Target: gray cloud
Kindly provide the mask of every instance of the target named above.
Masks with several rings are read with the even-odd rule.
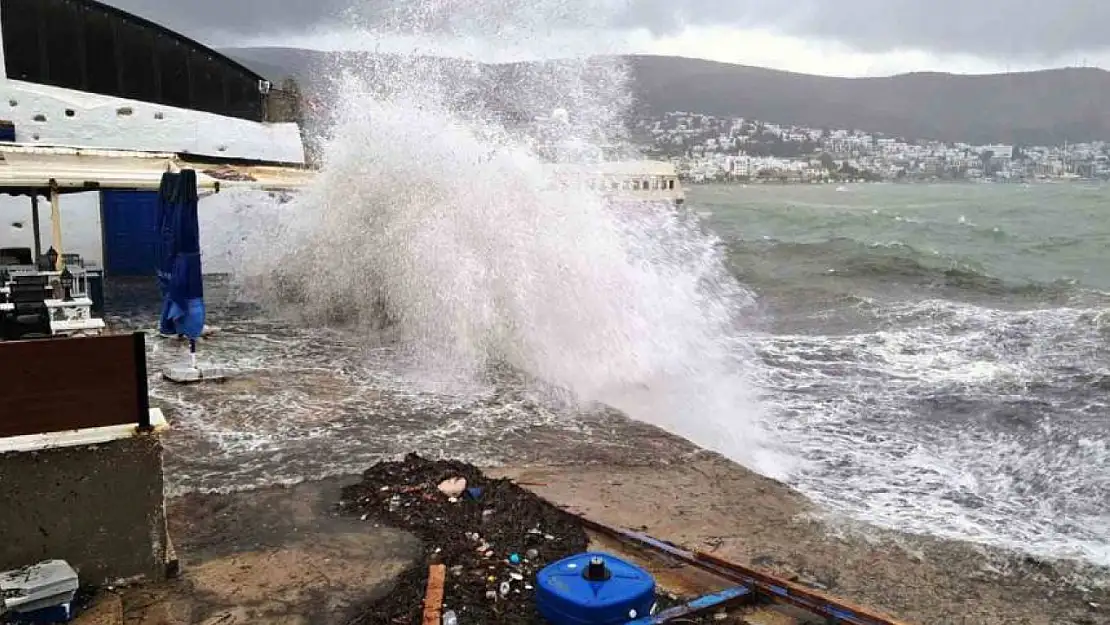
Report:
[[[996,58],[1045,58],[1110,47],[1110,2],[1098,0],[794,0],[787,2],[772,0],[639,0],[645,10],[637,17],[659,32],[672,31],[684,24],[728,24],[737,26],[766,28],[785,34],[841,42],[869,52],[882,52],[902,48],[915,48],[937,53],[963,53]],[[659,16],[646,23],[648,15]]]
[[[840,42],[871,53],[903,48],[915,48],[937,53],[961,53],[1000,59],[1047,59],[1110,47],[1110,2],[1101,0],[626,0],[355,0],[108,0],[108,3],[159,22],[198,39],[222,45],[232,43],[235,34],[259,35],[301,32],[354,19],[365,24],[385,26],[403,24],[427,30],[470,28],[495,30],[509,21],[525,19],[530,27],[572,26],[596,21],[600,14],[614,28],[646,28],[658,34],[674,33],[689,25],[717,25],[769,29],[783,34]],[[622,9],[610,12],[604,9],[622,5]]]
[[[156,22],[188,36],[206,42],[223,39],[227,34],[255,35],[305,31],[311,27],[340,21],[351,0],[102,0],[107,4]]]
[[[525,28],[548,28],[585,26],[603,26],[596,19],[599,14],[609,16],[603,8],[615,6],[624,0],[187,0],[101,0],[108,4],[157,22],[201,41],[227,45],[233,37],[306,33],[315,29],[346,24],[400,31],[495,33],[509,24]]]

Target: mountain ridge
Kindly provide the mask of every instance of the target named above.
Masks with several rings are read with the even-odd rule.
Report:
[[[675,111],[730,117],[742,117],[773,123],[835,129],[856,129],[912,139],[983,144],[1053,145],[1070,142],[1110,139],[1110,72],[1095,68],[1065,68],[995,74],[960,74],[937,72],[916,72],[880,77],[844,77],[820,76],[685,57],[630,55],[621,57],[629,64],[631,88],[640,115],[655,115]],[[277,47],[273,48],[229,48],[222,52],[274,80],[289,74],[302,83],[319,84],[325,65],[343,58],[388,57],[371,53],[337,53]],[[456,67],[479,67],[491,75],[533,63],[483,64],[451,58]]]

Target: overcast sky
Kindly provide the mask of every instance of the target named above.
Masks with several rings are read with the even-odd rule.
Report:
[[[471,56],[493,61],[572,53],[637,52],[681,55],[813,73],[840,75],[880,75],[907,71],[930,70],[974,73],[1086,64],[1110,69],[1110,0],[106,0],[111,4],[164,24],[211,45],[282,45],[330,49],[350,48],[421,51]],[[364,28],[378,29],[375,37],[364,34]]]

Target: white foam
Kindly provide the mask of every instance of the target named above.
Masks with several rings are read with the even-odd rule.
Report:
[[[466,109],[452,95],[460,91],[488,89],[485,84],[460,84],[457,75],[447,83],[435,63],[411,61],[381,67],[349,68],[335,89],[334,120],[317,185],[285,207],[279,224],[248,229],[238,277],[250,293],[273,306],[288,298],[290,285],[304,297],[295,312],[310,325],[338,317],[364,331],[369,342],[382,340],[373,328],[382,308],[396,321],[389,334],[421,365],[427,378],[479,379],[491,364],[504,363],[571,393],[578,402],[601,401],[765,472],[782,472],[786,461],[775,453],[763,425],[765,417],[737,355],[725,340],[752,297],[729,276],[716,240],[668,207],[629,212],[613,210],[594,192],[557,186],[524,136],[488,118],[480,107]],[[616,60],[560,61],[496,87],[500,101],[537,117],[558,104],[570,113],[566,133],[581,143],[620,140],[621,116],[628,101],[623,64]],[[507,19],[490,5],[483,14],[480,3],[475,10],[486,19]],[[281,285],[266,269],[276,265],[284,275]]]
[[[1050,557],[1073,558],[1110,566],[1108,534],[1110,487],[1103,468],[1110,463],[1110,442],[1094,420],[1104,413],[1097,392],[1050,394],[1075,373],[1100,374],[1088,351],[1101,342],[1098,312],[1072,309],[1006,311],[942,301],[928,301],[889,309],[892,330],[845,336],[762,336],[759,348],[775,366],[764,370],[766,388],[782,390],[767,397],[788,417],[778,422],[782,432],[812,461],[794,480],[813,499],[856,518],[889,528],[981,542]]]

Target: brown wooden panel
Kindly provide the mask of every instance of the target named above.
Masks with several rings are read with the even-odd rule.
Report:
[[[96,337],[0,342],[0,437],[45,433],[131,423],[139,424],[145,420],[146,373],[145,354],[141,348],[142,335],[109,335]]]

